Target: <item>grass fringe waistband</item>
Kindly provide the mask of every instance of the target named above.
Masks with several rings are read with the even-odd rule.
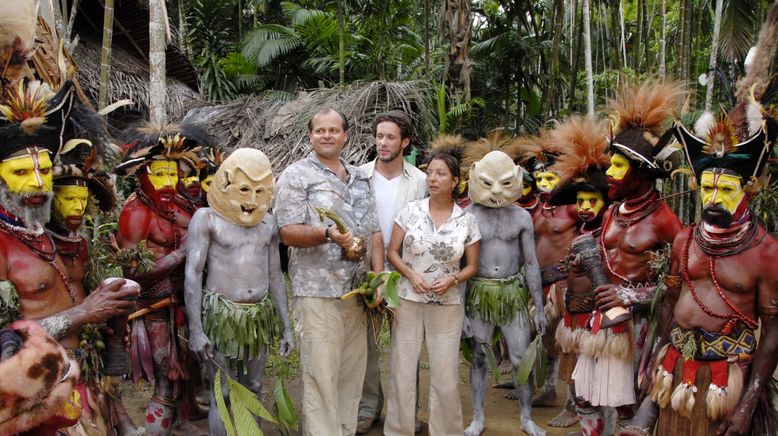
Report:
[[[281,337],[282,329],[280,319],[269,295],[256,303],[235,303],[208,289],[203,290],[203,327],[214,348],[227,357],[232,363],[241,362],[245,359],[258,358],[265,345],[269,344],[275,339]]]
[[[475,277],[471,278],[468,282],[466,294],[466,313],[468,318],[472,319],[478,316],[482,321],[497,325],[505,325],[512,321],[520,311],[527,311],[529,298],[522,273],[503,279],[490,279]]]

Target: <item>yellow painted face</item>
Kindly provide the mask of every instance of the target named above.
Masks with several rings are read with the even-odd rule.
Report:
[[[700,182],[702,202],[703,206],[710,206],[719,205],[734,215],[745,196],[741,178],[733,175],[703,171]]]
[[[595,192],[579,191],[576,195],[576,203],[579,216],[586,221],[593,219],[598,216],[605,204],[604,201],[602,192]]]
[[[201,181],[201,188],[207,193],[213,180],[213,175],[209,175]]]
[[[560,180],[559,176],[552,172],[547,171],[545,172],[538,172],[533,175],[536,181],[536,185],[539,191],[543,193],[549,193],[556,187]]]
[[[631,164],[629,160],[625,157],[619,154],[613,154],[610,159],[610,166],[606,172],[607,176],[615,180],[622,180],[626,175],[630,168]]]
[[[522,197],[528,196],[532,189],[532,188],[531,184],[525,182],[523,186],[522,193]]]
[[[174,188],[178,182],[178,166],[176,161],[161,160],[151,162],[148,167],[148,179],[157,191],[166,187]]]
[[[48,152],[41,152],[10,159],[0,163],[0,176],[8,186],[10,191],[17,194],[40,192],[51,192],[53,187],[52,172],[52,163]]]
[[[199,181],[199,176],[195,175],[194,176],[186,177],[181,179],[182,182],[185,188],[189,187],[194,183]]]
[[[53,204],[54,208],[61,216],[66,218],[73,217],[81,217],[84,215],[89,196],[89,192],[87,188],[83,186],[64,186],[56,188]]]

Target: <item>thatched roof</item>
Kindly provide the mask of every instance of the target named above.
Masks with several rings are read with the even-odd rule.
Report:
[[[227,150],[243,147],[259,148],[269,157],[277,175],[290,164],[305,156],[311,149],[307,137],[307,124],[311,117],[325,107],[333,107],[342,111],[350,121],[349,139],[342,156],[349,162],[359,164],[366,162],[372,155],[374,144],[371,126],[376,114],[393,109],[403,110],[412,116],[417,144],[422,144],[434,134],[434,122],[436,115],[433,107],[434,91],[430,81],[391,82],[378,82],[356,83],[346,86],[299,93],[294,100],[278,101],[266,95],[246,97],[223,105],[205,106],[190,110],[184,120],[202,125],[218,138],[218,142]]]
[[[148,65],[140,60],[128,49],[120,45],[114,45],[112,49],[111,79],[109,85],[109,103],[124,99],[130,99],[135,103],[129,110],[122,109],[118,115],[125,122],[130,122],[137,118],[148,118],[149,80],[149,74]],[[101,41],[90,35],[83,35],[74,51],[73,56],[78,66],[77,75],[86,95],[95,106],[99,95],[99,84],[101,45]],[[193,107],[205,104],[200,94],[178,79],[168,76],[167,81],[167,111],[171,120],[180,119]]]

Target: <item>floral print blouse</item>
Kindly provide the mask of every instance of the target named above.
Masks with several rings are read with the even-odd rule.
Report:
[[[465,247],[480,240],[481,236],[474,216],[454,204],[451,216],[436,230],[429,213],[429,197],[409,203],[407,207],[399,212],[395,221],[405,232],[402,248],[402,259],[405,264],[419,274],[428,284],[446,276],[457,274],[460,270],[460,261],[464,255]],[[415,291],[407,278],[403,277],[399,285],[400,298],[417,302],[443,305],[462,304],[464,300],[463,284],[451,288],[441,296],[431,293],[420,294]]]

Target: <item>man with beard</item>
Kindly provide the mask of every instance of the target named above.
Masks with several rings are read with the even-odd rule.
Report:
[[[550,370],[540,396],[533,401],[533,406],[552,407],[557,406],[556,381],[559,368],[558,348],[555,342],[554,335],[563,307],[567,274],[562,261],[567,254],[572,240],[577,234],[577,229],[580,224],[575,206],[569,205],[555,206],[550,203],[550,194],[560,181],[559,176],[552,167],[561,151],[550,141],[549,132],[543,132],[535,137],[518,139],[518,147],[524,150],[522,159],[525,167],[531,172],[539,199],[539,204],[532,213],[537,257],[540,265],[542,281],[546,298],[544,309],[549,324],[542,342],[549,357],[549,366]],[[549,425],[557,427],[569,427],[577,421],[573,408],[572,398],[568,398],[563,411],[549,421]]]
[[[605,152],[607,145],[603,124],[589,119],[572,118],[554,129],[551,133],[551,141],[559,148],[565,150],[554,166],[560,177],[560,183],[551,195],[551,204],[558,205],[575,204],[582,224],[578,233],[599,239],[602,232],[602,219],[610,202],[607,197],[608,187],[606,172],[610,160]],[[555,333],[556,342],[560,349],[560,360],[559,379],[568,384],[568,398],[576,398],[574,382],[572,376],[579,353],[590,350],[579,350],[579,343],[582,337],[590,334],[587,328],[594,308],[594,285],[580,265],[582,260],[571,252],[568,262],[570,266],[567,281],[566,294],[564,298],[564,312]],[[585,429],[587,425],[582,422],[581,426]]]
[[[360,167],[370,178],[376,201],[376,206],[384,244],[384,252],[388,246],[396,213],[405,207],[409,202],[422,199],[426,193],[426,176],[423,172],[404,160],[403,156],[409,148],[413,127],[410,118],[403,112],[395,110],[376,115],[372,125],[376,146],[377,158],[373,161],[365,164]],[[372,427],[375,420],[380,418],[384,400],[380,377],[379,357],[380,353],[376,339],[379,332],[374,332],[372,322],[367,322],[368,355],[367,365],[358,414],[357,434],[367,433]],[[416,421],[416,433],[421,432],[422,422]],[[384,269],[393,270],[390,264],[386,262]]]
[[[261,398],[268,344],[280,338],[280,354],[286,358],[294,348],[294,339],[289,320],[285,284],[280,265],[278,229],[273,215],[267,213],[273,193],[274,181],[270,162],[262,152],[256,149],[242,148],[232,152],[220,167],[208,195],[210,207],[199,209],[193,217],[188,234],[185,293],[190,331],[189,347],[209,369],[213,379],[219,369],[228,372],[230,377],[244,384],[257,396]],[[209,424],[212,436],[226,434],[216,403],[216,398],[211,394]],[[230,397],[226,377],[222,376],[222,393],[228,402]],[[208,274],[203,273],[207,264]]]
[[[770,383],[778,361],[778,275],[774,266],[778,244],[759,223],[756,214],[748,208],[748,203],[758,189],[758,178],[766,163],[777,133],[772,119],[769,126],[760,118],[745,129],[749,138],[740,138],[730,120],[722,117],[711,125],[699,125],[694,135],[678,124],[675,131],[694,172],[693,184],[699,185],[702,204],[702,222],[691,226],[676,237],[673,244],[671,269],[666,281],[668,290],[662,306],[662,327],[669,342],[658,355],[651,395],[659,404],[658,434],[677,432],[693,436],[715,434],[726,435],[775,434],[776,413],[769,399],[776,398]],[[761,329],[761,338],[756,338],[756,328]]]
[[[89,257],[87,240],[79,233],[90,199],[103,212],[109,212],[115,204],[113,186],[107,174],[102,171],[102,164],[107,148],[101,141],[108,136],[101,119],[95,114],[80,117],[82,127],[90,122],[91,143],[78,144],[73,150],[58,154],[53,170],[54,196],[50,222],[45,227],[56,243],[56,252],[65,265],[65,272],[70,286],[85,294],[85,279]],[[128,359],[123,340],[125,334],[122,323],[117,327],[115,317],[107,325],[117,328],[105,342],[106,346],[102,368],[89,368],[90,374],[85,374],[82,367],[82,377],[91,382],[86,387],[96,399],[101,390],[111,399],[103,404],[91,404],[87,422],[82,423],[86,427],[93,425],[99,428],[103,425],[115,426],[119,435],[137,434],[139,430],[132,422],[123,405],[112,376],[122,376],[129,370]],[[91,358],[82,353],[81,360]],[[94,341],[94,337],[81,340]]]
[[[522,192],[523,170],[504,152],[496,149],[503,141],[500,135],[492,135],[486,139],[470,144],[465,156],[478,161],[472,163],[468,183],[469,195],[474,203],[465,210],[475,216],[482,237],[476,276],[468,281],[465,306],[466,316],[463,328],[465,336],[471,337],[472,361],[470,372],[470,381],[473,403],[473,420],[465,431],[466,436],[479,436],[484,430],[484,403],[488,379],[486,357],[481,347],[483,343],[490,346],[495,327],[499,327],[506,341],[514,372],[531,339],[529,304],[530,296],[538,308],[544,306],[539,266],[535,253],[531,218],[528,212],[514,204]],[[531,435],[546,435],[544,431],[531,419],[532,384],[528,381],[516,387],[521,411],[520,421],[523,431]],[[544,335],[547,322],[544,310],[536,310],[534,321],[538,334]],[[478,160],[478,149],[485,154]]]
[[[82,120],[74,121],[74,95],[72,83],[67,81],[56,95],[38,81],[27,85],[20,81],[10,89],[0,105],[0,193],[0,288],[4,291],[0,302],[0,326],[21,318],[38,321],[50,335],[56,339],[75,356],[79,353],[79,335],[83,325],[100,323],[115,316],[124,314],[133,305],[131,299],[137,295],[138,289],[130,286],[124,287],[125,280],[116,280],[108,285],[102,284],[86,297],[82,286],[74,286],[67,276],[69,271],[63,258],[57,254],[54,238],[43,229],[49,219],[53,195],[52,162],[55,153],[88,141],[81,138],[92,133],[80,130],[86,125]],[[73,397],[73,405],[79,409],[72,415],[77,422],[84,391]]]
[[[138,257],[145,258],[141,263],[153,263],[150,268],[141,268],[136,265],[123,265],[125,277],[138,281],[142,288],[136,308],[146,313],[134,321],[131,338],[131,360],[133,368],[133,377],[136,382],[143,376],[154,381],[154,393],[146,411],[146,430],[149,435],[166,435],[170,433],[176,408],[181,402],[184,381],[189,379],[187,368],[187,347],[176,337],[186,326],[183,298],[183,261],[185,257],[186,228],[192,216],[176,205],[175,199],[179,172],[179,161],[184,161],[193,167],[199,144],[209,144],[207,133],[195,126],[182,124],[163,128],[147,127],[132,128],[123,135],[127,155],[116,171],[121,175],[136,175],[138,188],[127,201],[120,215],[117,239],[120,248],[127,251],[135,251]]]
[[[644,371],[644,350],[648,328],[649,312],[657,283],[651,262],[664,255],[668,244],[683,227],[677,217],[654,189],[655,179],[668,176],[674,165],[672,155],[664,146],[671,140],[671,133],[666,130],[665,124],[684,94],[679,85],[648,81],[640,85],[625,85],[610,104],[617,118],[610,144],[611,164],[607,171],[609,188],[607,197],[616,202],[606,213],[600,242],[605,272],[610,283],[595,289],[595,298],[598,311],[590,323],[591,334],[582,338],[581,349],[592,351],[580,355],[573,374],[580,420],[584,434],[602,435],[604,421],[600,407],[616,407],[618,411],[622,428],[626,427],[641,399],[636,393],[636,380]],[[645,359],[650,354],[652,344],[648,344]]]

